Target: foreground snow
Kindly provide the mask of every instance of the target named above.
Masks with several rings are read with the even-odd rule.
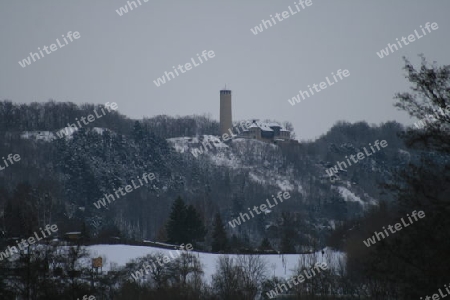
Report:
[[[316,262],[326,262],[329,267],[338,269],[345,259],[345,253],[335,251],[325,248],[323,256],[321,251],[311,254],[287,254],[283,255],[273,254],[260,255],[267,263],[268,271],[268,275],[286,278],[290,277],[293,271],[299,264],[309,266]],[[133,259],[160,252],[165,255],[169,255],[169,250],[174,254],[174,250],[158,248],[146,246],[114,245],[95,245],[86,247],[91,252],[91,257],[96,257],[100,256],[104,258],[103,272],[107,272],[118,267],[123,267]],[[192,251],[199,259],[203,266],[204,278],[207,282],[211,282],[212,276],[215,272],[218,258],[224,254],[203,253]],[[234,254],[230,254],[229,257],[238,257]]]

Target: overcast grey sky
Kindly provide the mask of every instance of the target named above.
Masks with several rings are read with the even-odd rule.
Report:
[[[313,139],[324,133],[338,120],[357,121],[364,120],[371,124],[393,120],[410,125],[413,120],[392,106],[394,93],[407,91],[409,86],[404,77],[402,56],[407,56],[415,64],[421,62],[416,54],[423,53],[429,61],[435,61],[439,64],[449,64],[450,1],[324,1],[312,0],[312,5],[256,35],[249,30],[269,19],[269,15],[286,11],[290,5],[295,11],[294,0],[161,1],[150,0],[120,17],[115,11],[128,3],[124,0],[30,1],[0,1],[0,40],[2,44],[0,62],[0,98],[23,103],[46,100],[99,103],[117,101],[120,112],[131,118],[149,117],[160,114],[181,115],[210,113],[217,121],[219,116],[219,90],[226,84],[233,92],[233,119],[267,118],[293,122],[298,139]],[[338,69],[348,69],[351,76],[293,106],[286,101],[314,83],[319,83]],[[23,68],[17,63],[39,48],[49,46],[69,31],[79,31],[81,38]],[[436,22],[440,28],[381,59],[375,53],[397,39],[412,34],[427,22]],[[204,50],[214,50],[215,57],[158,87],[152,81],[179,64],[186,64]]]

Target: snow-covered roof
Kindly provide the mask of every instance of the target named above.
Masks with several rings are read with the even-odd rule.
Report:
[[[269,123],[265,123],[268,125],[266,126],[273,127],[278,127],[282,128],[283,126],[282,127],[279,123],[273,122]]]
[[[264,123],[255,121],[248,127],[251,128],[259,128],[264,131],[274,131],[270,128],[269,123]],[[280,126],[278,125],[277,125],[278,127]],[[270,123],[273,124],[275,123]]]
[[[276,127],[280,129],[280,131],[285,132],[291,132],[278,123],[274,122],[270,122],[266,123],[265,122],[253,121],[250,126],[247,127],[250,128],[259,128],[263,131],[267,131],[270,132],[275,130],[271,129]],[[246,129],[245,131],[247,131]]]
[[[265,123],[261,123],[260,126],[262,130],[267,131],[274,131]]]

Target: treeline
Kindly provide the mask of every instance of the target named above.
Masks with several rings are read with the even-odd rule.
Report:
[[[102,107],[106,112],[105,105],[111,105],[106,103],[98,105],[87,103],[79,105],[69,102],[57,102],[53,100],[45,102],[33,102],[29,104],[18,104],[8,100],[4,100],[0,102],[0,132],[46,131],[56,131],[68,126],[68,124],[74,124],[78,126],[76,122],[82,117],[86,118],[91,114],[95,116],[95,110],[100,116]],[[219,123],[208,116],[204,115],[183,116],[179,117],[172,117],[165,115],[159,115],[151,118],[145,117],[143,119],[143,124],[154,134],[162,138],[168,138],[182,136],[193,136],[203,134],[219,134]],[[107,128],[117,133],[127,135],[132,132],[134,121],[119,113],[121,109],[121,103],[117,103],[118,107],[118,111],[110,111],[86,125],[80,121],[83,127],[88,128],[96,127]],[[152,114],[151,110],[147,114]]]
[[[105,105],[101,105],[87,104],[77,105],[71,102],[56,102],[52,100],[42,103],[35,102],[28,104],[18,104],[5,100],[0,102],[0,132],[44,131],[55,131],[65,127],[69,124],[76,124],[76,120],[89,115],[94,113],[94,109],[101,115],[101,109],[105,109]],[[110,111],[100,118],[98,118],[92,123],[85,125],[80,121],[83,126],[90,127],[105,127],[120,133],[128,133],[132,125],[131,121],[116,111]]]
[[[239,300],[249,300],[257,298],[270,299],[277,294],[289,294],[295,297],[316,297],[313,299],[325,299],[343,294],[341,287],[345,279],[339,274],[340,266],[334,267],[330,259],[319,259],[319,254],[302,259],[296,266],[291,266],[292,276],[303,276],[305,281],[296,285],[284,279],[271,276],[270,266],[264,256],[254,255],[218,256],[214,262],[216,267],[204,265],[195,252],[183,251],[168,260],[168,253],[158,252],[132,260],[122,267],[111,265],[110,271],[102,272],[91,265],[92,254],[84,247],[78,245],[64,246],[54,241],[47,240],[45,245],[27,248],[27,250],[15,255],[14,259],[0,261],[0,299],[36,300],[81,299],[83,295],[94,295],[96,299],[115,300],[125,299],[212,300],[232,299]],[[215,271],[211,278],[204,278],[205,269],[214,267]],[[317,267],[316,263],[325,263],[326,268],[312,273],[311,268]],[[103,266],[109,263],[107,257],[102,257]],[[280,284],[286,287],[280,290]]]
[[[419,153],[419,159],[413,160],[395,173],[391,181],[384,184],[385,191],[394,195],[395,201],[382,203],[368,212],[363,218],[346,223],[335,232],[331,241],[335,246],[346,251],[348,259],[347,264],[347,276],[352,283],[365,287],[365,294],[372,299],[428,299],[450,282],[449,266],[450,262],[450,219],[448,215],[450,211],[450,125],[450,115],[447,115],[419,130],[411,128],[401,134],[407,145]],[[400,93],[396,95],[396,106],[406,111],[412,116],[421,119],[431,112],[440,108],[444,111],[448,111],[450,107],[450,95],[447,90],[450,83],[450,66],[429,66],[423,58],[420,68],[416,69],[409,61],[405,60],[405,69],[412,86],[413,93]],[[425,217],[418,222],[407,226],[394,233],[390,232],[384,239],[377,239],[376,244],[368,247],[362,242],[374,235],[374,232],[384,232],[384,228],[401,222],[402,217],[407,223],[413,211],[424,211]]]

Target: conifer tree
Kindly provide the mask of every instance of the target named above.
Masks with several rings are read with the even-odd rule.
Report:
[[[273,250],[273,249],[267,237],[265,237],[262,241],[260,247],[261,250]]]
[[[219,213],[217,213],[214,220],[212,238],[213,238],[212,243],[212,251],[214,252],[225,251],[223,252],[228,251],[229,247],[228,239],[226,234],[225,227],[222,221],[221,217]]]
[[[192,205],[186,206],[180,196],[175,201],[172,206],[172,210],[167,225],[167,233],[169,242],[174,243],[190,243],[194,245],[197,241],[202,241],[206,233],[206,230],[204,226],[200,216],[196,209]]]
[[[199,213],[198,212],[192,205],[187,206],[186,215],[186,227],[185,231],[187,236],[186,237],[188,241],[195,245],[195,242],[203,240],[206,233],[206,230],[203,223]]]
[[[283,232],[282,235],[281,243],[280,248],[281,253],[286,254],[293,254],[297,251],[295,251],[295,247],[293,243],[291,238],[287,232]]]
[[[186,224],[185,224],[187,217],[187,209],[185,204],[181,197],[178,197],[173,204],[172,208],[167,225],[167,229],[168,241],[172,243],[185,243],[190,241],[184,240],[185,236]]]

